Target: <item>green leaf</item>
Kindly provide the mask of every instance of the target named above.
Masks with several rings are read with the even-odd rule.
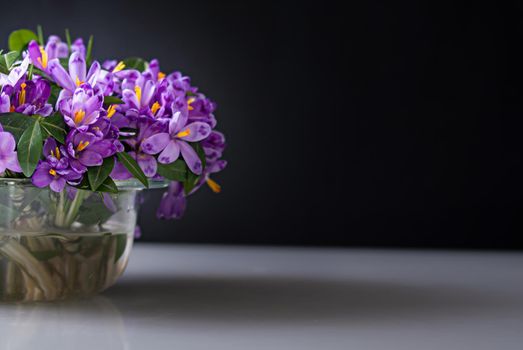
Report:
[[[188,170],[186,163],[181,159],[179,159],[174,162],[169,164],[164,164],[158,163],[158,166],[157,170],[158,174],[162,176],[167,179],[175,181],[179,181],[183,182],[187,180],[187,168]]]
[[[146,69],[147,65],[147,63],[144,59],[136,57],[132,57],[122,60],[125,65],[125,69],[135,69],[141,72],[142,72]]]
[[[21,29],[15,31],[11,33],[8,39],[8,44],[9,50],[14,51],[21,51],[28,45],[30,41],[34,40],[38,41],[38,37],[33,31],[26,29]]]
[[[127,245],[127,234],[118,234],[120,235],[116,235],[116,247],[114,260],[115,264],[123,254]]]
[[[81,182],[77,185],[74,186],[75,188],[85,190],[91,190],[91,188],[88,179],[85,177],[84,177]]]
[[[98,187],[97,191],[100,192],[118,193],[118,188],[114,181],[109,177],[107,177],[105,181]]]
[[[106,208],[104,204],[98,200],[96,201],[84,201],[80,207],[79,214],[76,220],[81,223],[88,226],[99,224],[106,222],[113,214],[111,211]]]
[[[10,51],[0,56],[0,72],[6,74],[8,74],[13,65],[19,57],[20,53],[16,51]]]
[[[87,174],[90,186],[93,191],[97,191],[100,186],[108,177],[112,170],[114,166],[114,157],[109,157],[104,159],[102,166],[90,167]]]
[[[39,45],[40,45],[44,46],[45,44],[44,40],[43,29],[41,25],[37,25],[37,33],[38,41]]]
[[[86,51],[86,61],[89,65],[91,61],[92,48],[94,39],[93,35],[90,35]]]
[[[187,179],[184,183],[184,190],[186,194],[190,193],[194,188],[198,182],[200,176],[195,174],[191,171],[189,170],[187,173]],[[206,164],[206,160],[204,151],[200,144],[198,143],[190,143],[191,145],[198,155],[202,163],[202,169],[205,169]]]
[[[117,155],[118,159],[134,177],[138,180],[147,188],[148,188],[148,181],[146,176],[141,169],[138,164],[137,161],[128,154],[124,152],[118,152]]]
[[[28,128],[24,131],[19,140],[17,148],[18,158],[20,165],[25,176],[30,177],[33,173],[42,154],[42,135],[40,126],[33,118],[32,121]]]
[[[59,142],[65,145],[65,137],[67,133],[65,127],[65,123],[62,115],[58,113],[48,117],[41,117],[37,119],[46,137],[51,136]]]
[[[25,131],[29,128],[29,126],[35,123],[35,119],[26,115],[18,113],[13,112],[11,113],[0,114],[0,122],[4,130],[10,132],[15,138],[17,142]]]
[[[72,42],[71,39],[70,33],[68,28],[66,29],[65,30],[66,41],[68,46],[69,52],[71,51]]]
[[[104,102],[103,102],[105,106],[108,106],[114,104],[123,104],[124,102],[124,101],[117,97],[113,96],[105,96],[104,98]]]

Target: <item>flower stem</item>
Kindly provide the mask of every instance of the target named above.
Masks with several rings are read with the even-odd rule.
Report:
[[[65,218],[65,227],[69,227],[73,222],[77,215],[81,205],[85,197],[86,192],[82,190],[77,190],[74,198],[70,206],[66,217]]]
[[[64,223],[65,218],[66,204],[66,191],[64,190],[60,192],[58,201],[56,206],[55,225],[58,227],[64,227],[65,225],[65,221]]]

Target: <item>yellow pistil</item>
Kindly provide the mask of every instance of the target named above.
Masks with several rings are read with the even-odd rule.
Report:
[[[16,106],[12,105],[10,107],[10,112],[14,112],[15,111],[15,107]]]
[[[210,178],[209,177],[206,181],[207,184],[214,193],[220,193],[221,191],[221,186],[213,180]]]
[[[84,111],[80,109],[79,111],[75,112],[74,116],[74,120],[75,124],[80,124],[85,116],[85,111]]]
[[[26,89],[26,83],[23,83],[20,85],[21,89],[19,96],[19,105],[23,105],[25,103],[26,97],[26,92],[25,87]]]
[[[89,141],[80,141],[80,142],[77,147],[76,149],[79,153],[80,152],[86,148],[90,143]]]
[[[49,174],[53,175],[51,176],[56,176],[57,173],[56,172],[54,169],[50,169],[49,172]]]
[[[125,63],[124,65],[123,61],[120,61],[115,67],[112,71],[113,73],[118,72],[124,69],[125,67]]]
[[[76,82],[75,82],[77,87],[78,86],[79,86],[85,82],[81,81],[77,76],[76,78]]]
[[[156,102],[152,105],[151,109],[151,113],[152,112],[154,116],[160,107],[160,104],[157,102]]]
[[[140,87],[139,86],[135,86],[134,90],[139,104],[141,103],[142,91]]]
[[[158,72],[157,76],[157,80],[161,80],[165,78],[166,74],[162,72]]]
[[[116,110],[116,105],[112,104],[114,105],[109,106],[107,110],[107,118],[110,118],[115,114]]]
[[[193,104],[191,103],[194,103],[196,99],[193,97],[192,97],[188,99],[187,102],[188,109],[189,111],[194,110],[194,107],[190,106]]]
[[[48,61],[48,56],[46,52],[43,47],[40,46],[40,49],[41,57],[38,57],[37,60],[44,69],[48,68],[47,67]]]
[[[181,138],[188,136],[191,134],[190,129],[187,128],[187,129],[181,131],[177,133],[176,137]]]

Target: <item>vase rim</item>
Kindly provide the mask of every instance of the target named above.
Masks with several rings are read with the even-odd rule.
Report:
[[[155,189],[159,189],[167,187],[170,181],[166,180],[162,180],[148,179],[149,185],[147,189],[142,183],[135,179],[130,179],[128,180],[114,180],[119,190],[134,190]],[[27,178],[6,178],[0,177],[0,186],[18,186],[37,187],[32,184],[31,179]]]

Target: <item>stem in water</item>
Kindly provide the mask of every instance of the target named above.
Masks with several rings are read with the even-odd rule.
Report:
[[[65,227],[69,227],[73,222],[77,215],[81,205],[85,197],[86,192],[82,190],[77,190],[74,198],[70,206],[67,214],[64,221]]]

